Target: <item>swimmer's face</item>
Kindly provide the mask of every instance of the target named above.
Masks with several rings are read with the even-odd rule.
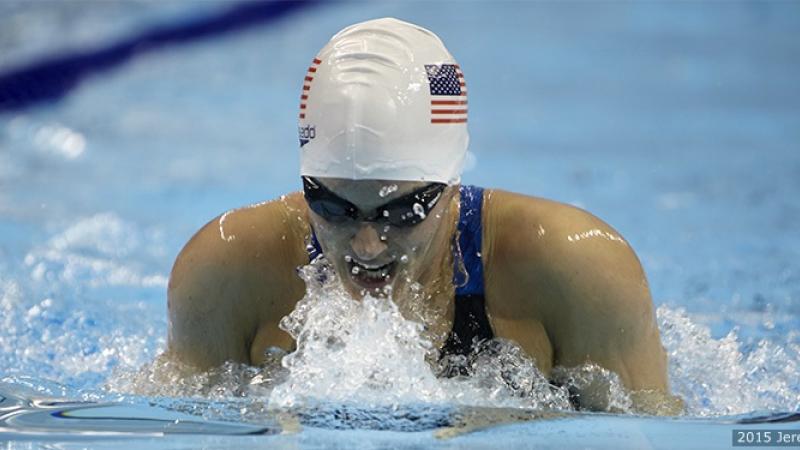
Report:
[[[342,280],[345,287],[357,298],[366,294],[381,295],[418,280],[425,261],[429,259],[431,248],[446,217],[449,206],[456,191],[454,187],[421,182],[370,180],[349,180],[333,178],[304,178],[304,184],[311,222],[324,253]]]

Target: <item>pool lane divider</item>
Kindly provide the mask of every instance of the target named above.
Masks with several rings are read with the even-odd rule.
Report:
[[[104,46],[89,50],[80,50],[47,58],[0,74],[0,112],[19,111],[39,103],[54,102],[64,97],[84,79],[90,75],[109,70],[121,65],[138,55],[163,48],[189,43],[222,35],[273,22],[297,10],[321,3],[317,0],[299,1],[247,1],[234,4],[214,14],[155,27]]]

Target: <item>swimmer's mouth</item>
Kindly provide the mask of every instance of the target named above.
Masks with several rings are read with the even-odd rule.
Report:
[[[368,265],[357,262],[351,259],[348,263],[348,269],[351,276],[356,282],[364,287],[371,288],[380,287],[389,283],[397,263],[392,261],[382,265]]]

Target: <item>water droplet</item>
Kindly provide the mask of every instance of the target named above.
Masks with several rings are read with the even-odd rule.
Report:
[[[405,264],[406,263],[407,263],[409,259],[408,256],[404,254],[400,258],[400,262]]]
[[[351,273],[354,275],[358,275],[360,271],[360,268],[357,266],[353,266],[351,270]]]
[[[398,187],[396,184],[382,186],[379,192],[379,196],[383,198],[396,191],[397,191]]]
[[[423,206],[422,205],[418,203],[414,203],[413,208],[414,214],[415,214],[421,218],[419,219],[425,219],[426,217],[425,211]]]

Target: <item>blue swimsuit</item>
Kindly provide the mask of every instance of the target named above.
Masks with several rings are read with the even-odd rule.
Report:
[[[481,257],[482,239],[482,219],[483,188],[469,185],[461,185],[460,190],[460,215],[458,225],[458,246],[455,246],[453,258],[454,262],[455,312],[453,328],[442,349],[442,355],[452,354],[467,355],[472,352],[474,345],[482,341],[493,338],[493,333],[485,309],[483,265]],[[311,261],[323,252],[312,230],[311,243],[308,250]]]

